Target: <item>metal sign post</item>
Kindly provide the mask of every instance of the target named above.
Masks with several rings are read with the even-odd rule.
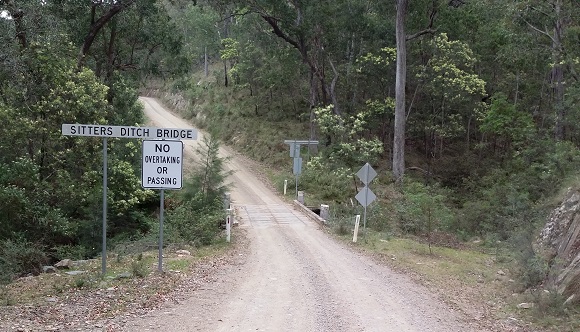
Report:
[[[164,212],[164,191],[167,189],[182,189],[183,161],[183,141],[151,140],[144,140],[142,143],[142,184],[143,188],[152,189],[160,189],[159,243],[158,266],[158,271],[162,273],[163,249],[163,234]]]
[[[359,192],[355,197],[360,204],[364,206],[363,223],[363,235],[366,236],[366,226],[367,206],[371,203],[376,199],[376,195],[368,188],[368,185],[377,175],[376,171],[371,167],[369,163],[366,163],[356,174],[359,178],[365,185]]]
[[[159,251],[158,256],[159,254],[158,265],[158,271],[161,272],[163,271],[162,267],[163,253],[163,231],[164,225],[163,227],[164,219],[164,189],[160,189],[160,214],[159,235]]]
[[[300,149],[302,144],[307,146],[314,145],[318,145],[318,141],[304,140],[285,140],[284,143],[289,145],[290,149],[290,155],[293,159],[293,173],[295,176],[295,191],[296,199],[298,196],[298,179],[302,169],[302,159],[300,156]]]
[[[61,129],[61,134],[67,136],[103,137],[103,200],[102,223],[102,275],[106,275],[106,264],[107,248],[106,244],[107,224],[107,187],[108,180],[107,175],[108,164],[107,155],[108,143],[107,138],[131,138],[152,139],[165,140],[163,139],[178,140],[197,140],[197,130],[193,128],[163,128],[147,127],[119,126],[92,124],[62,124]],[[155,189],[162,189],[161,196],[160,237],[160,250],[161,250],[163,239],[163,229],[164,187],[160,186]],[[169,183],[170,189],[181,189],[181,174],[179,177],[179,187],[177,187],[177,177],[175,180],[159,180],[159,182],[175,182],[175,185]],[[158,173],[165,175],[165,170],[161,169]],[[155,178],[152,182],[157,182]],[[162,256],[160,251],[160,260]],[[165,178],[169,177],[161,176]]]
[[[105,275],[106,271],[106,255],[107,251],[106,244],[107,220],[107,174],[108,165],[107,154],[108,144],[106,136],[103,140],[103,199],[102,232],[102,275]]]

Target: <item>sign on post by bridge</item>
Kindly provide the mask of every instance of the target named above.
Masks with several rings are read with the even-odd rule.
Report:
[[[318,141],[310,140],[285,140],[284,143],[289,145],[290,149],[290,155],[293,159],[293,175],[295,175],[296,197],[298,196],[298,178],[302,171],[302,159],[300,155],[300,149],[302,144],[307,146],[314,145],[318,145]]]
[[[161,140],[150,143],[143,142],[143,188],[161,189],[160,200],[160,229],[159,252],[159,272],[162,268],[163,226],[164,196],[164,189],[180,189],[182,180],[183,144],[180,140],[197,140],[197,130],[193,128],[163,128],[147,127],[119,126],[92,124],[62,124],[61,129],[62,135],[69,136],[103,137],[103,197],[102,202],[103,206],[102,219],[102,275],[106,274],[106,256],[107,248],[106,244],[107,224],[107,142],[108,138],[137,138],[153,140]],[[145,146],[151,144],[148,152],[146,159]]]
[[[123,138],[139,138],[153,140],[157,139],[162,140],[197,140],[197,130],[192,128],[166,128],[144,127],[122,126],[83,124],[62,124],[62,134],[69,136],[85,136],[100,137]]]
[[[154,189],[182,189],[183,151],[183,141],[154,141],[144,140],[142,143],[142,184],[143,188]]]

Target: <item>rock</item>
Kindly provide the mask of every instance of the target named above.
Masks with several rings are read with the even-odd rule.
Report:
[[[530,309],[534,307],[534,304],[532,303],[521,303],[517,305],[517,308],[522,309]]]
[[[125,272],[123,273],[122,273],[116,276],[115,279],[122,279],[131,278],[132,276],[133,275],[129,272]]]
[[[57,269],[53,266],[43,266],[42,268],[44,273],[56,273],[57,271]]]
[[[553,210],[548,219],[538,238],[536,251],[549,263],[549,271],[546,283],[548,288],[554,288],[560,294],[569,298],[574,294],[576,299],[580,297],[580,190],[570,188],[560,206]]]
[[[503,276],[505,275],[505,272],[502,270],[498,270],[497,273],[498,275]]]
[[[86,273],[86,271],[74,270],[75,271],[70,271],[64,272],[68,275],[70,275],[74,276]]]
[[[177,249],[176,254],[180,255],[191,256],[191,252],[187,250],[178,250]]]
[[[45,300],[48,302],[57,302],[58,300],[58,299],[54,297],[50,297]]]
[[[73,261],[69,259],[65,259],[60,261],[56,264],[55,263],[55,267],[60,268],[70,269],[73,264]]]

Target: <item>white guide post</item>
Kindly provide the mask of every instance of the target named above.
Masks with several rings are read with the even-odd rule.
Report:
[[[355,218],[355,224],[353,236],[353,242],[357,242],[358,233],[360,221],[360,215],[356,215]]]

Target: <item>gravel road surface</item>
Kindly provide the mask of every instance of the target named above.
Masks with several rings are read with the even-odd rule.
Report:
[[[235,259],[236,263],[223,268],[212,283],[191,293],[186,299],[124,322],[123,330],[130,331],[388,331],[482,331],[483,329],[472,323],[461,313],[447,306],[423,287],[360,254],[353,252],[327,235],[318,224],[281,199],[259,180],[248,161],[234,154],[225,147],[221,151],[222,156],[230,156],[229,168],[235,172],[229,179],[236,186],[231,189],[239,227],[234,229],[234,236],[248,236],[249,247]],[[164,109],[155,99],[142,97],[146,114],[155,127],[192,127],[192,125]],[[193,151],[196,141],[185,141],[187,154]]]

